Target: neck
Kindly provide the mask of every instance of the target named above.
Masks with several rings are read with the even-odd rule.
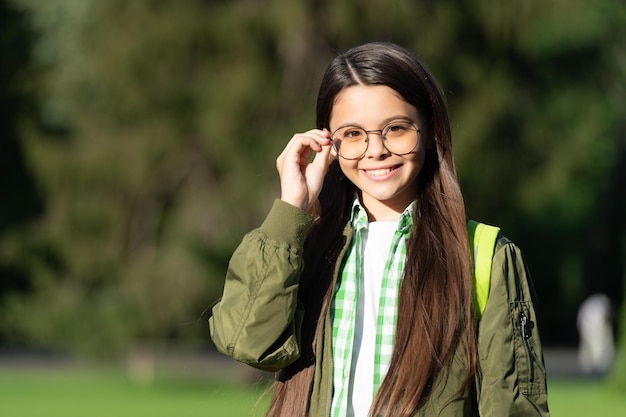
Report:
[[[378,221],[383,222],[397,222],[404,211],[411,203],[413,201],[403,202],[386,202],[373,199],[361,194],[360,198],[361,202],[367,213],[369,222],[374,222]]]

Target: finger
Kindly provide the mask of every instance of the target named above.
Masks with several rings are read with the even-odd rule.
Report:
[[[332,148],[330,142],[322,145],[320,150],[316,154],[311,164],[318,167],[320,169],[325,173],[326,173],[328,167],[333,158],[331,158]]]
[[[313,152],[321,152],[324,147],[330,146],[330,133],[326,130],[313,129],[306,132],[295,134],[278,157],[276,161],[276,167],[280,174],[283,170],[286,164],[294,164],[302,166],[307,164],[310,157]]]
[[[329,158],[331,162],[336,159],[337,159],[338,155],[336,150],[331,141],[330,151]]]
[[[330,139],[328,134],[323,131],[317,130],[313,130],[300,135],[299,142],[302,147],[307,148],[307,147],[316,152],[320,152],[324,146],[330,145]]]
[[[329,131],[327,129],[319,130],[315,129],[314,137],[318,144],[322,147],[327,147],[331,145],[332,144],[331,139],[331,135]]]
[[[277,157],[276,164],[279,173],[281,172],[287,160],[291,160],[299,158],[299,154],[294,154],[295,150],[299,146],[295,143],[299,140],[299,135],[294,135],[287,144],[279,156]]]
[[[285,149],[283,153],[284,155],[283,159],[294,158],[291,160],[305,161],[309,158],[312,152],[320,152],[326,146],[330,144],[330,140],[320,131],[311,131],[304,133],[295,135]]]

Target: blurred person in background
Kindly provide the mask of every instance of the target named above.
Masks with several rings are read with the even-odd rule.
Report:
[[[582,371],[587,374],[603,375],[609,370],[614,358],[614,343],[612,323],[612,312],[611,303],[608,297],[603,294],[594,294],[586,299],[580,306],[577,318],[577,323],[580,339],[580,343],[578,355],[579,363]]]

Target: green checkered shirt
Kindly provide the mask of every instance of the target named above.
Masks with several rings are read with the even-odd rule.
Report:
[[[354,230],[354,234],[351,245],[340,270],[331,306],[332,330],[333,390],[331,408],[331,417],[345,417],[348,409],[349,376],[351,370],[355,322],[359,297],[359,288],[361,277],[362,232],[369,227],[366,211],[356,198],[353,207],[351,220]],[[406,251],[406,239],[412,227],[412,215],[413,203],[400,216],[397,228],[393,237],[383,274],[377,317],[376,340],[374,350],[374,374],[372,375],[375,394],[388,369],[393,347],[397,314],[397,299],[399,284],[402,277]]]

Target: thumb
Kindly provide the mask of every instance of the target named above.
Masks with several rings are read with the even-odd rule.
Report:
[[[331,161],[330,157],[332,146],[328,145],[323,145],[321,150],[317,152],[311,164],[312,165],[319,169],[325,174]]]

